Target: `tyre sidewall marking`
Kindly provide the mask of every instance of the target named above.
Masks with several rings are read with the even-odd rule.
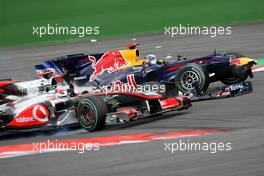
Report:
[[[88,129],[91,130],[91,131],[96,128],[98,121],[99,112],[98,111],[96,107],[97,106],[95,106],[93,101],[89,99],[84,99],[80,101],[80,105],[83,101],[84,103],[88,103],[88,105],[92,107],[95,112],[96,118],[96,122],[95,122],[93,126],[92,124],[92,128]],[[80,123],[82,123],[81,121]]]

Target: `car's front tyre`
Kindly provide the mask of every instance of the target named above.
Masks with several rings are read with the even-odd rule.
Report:
[[[108,108],[107,105],[101,97],[93,96],[95,97],[90,96],[89,97],[85,97],[80,99],[78,103],[77,110],[76,108],[77,113],[77,117],[78,121],[81,126],[82,127],[88,131],[95,131],[100,130],[104,127],[105,123],[106,116],[108,112]]]
[[[196,85],[197,86],[200,92],[198,93],[202,94],[206,91],[209,85],[210,79],[209,81],[209,76],[206,70],[201,66],[197,64],[189,64],[183,67],[178,70],[175,76],[175,85],[178,91],[180,91],[184,93],[188,91],[196,89]]]

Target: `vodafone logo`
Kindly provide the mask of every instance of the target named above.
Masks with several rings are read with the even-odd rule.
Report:
[[[41,122],[46,122],[48,121],[49,113],[47,109],[44,105],[35,105],[32,111],[32,114],[35,119]]]
[[[25,109],[17,115],[13,121],[9,123],[9,126],[32,126],[37,125],[48,124],[49,122],[49,115],[50,117],[49,109],[43,104],[35,104]]]

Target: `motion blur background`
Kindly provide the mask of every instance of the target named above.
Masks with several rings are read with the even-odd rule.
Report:
[[[85,40],[94,38],[94,36],[86,36],[86,38],[80,38],[75,35],[57,35],[40,37],[36,35],[32,35],[32,26],[48,26],[46,24],[66,26],[100,26],[100,33],[97,37],[108,37],[120,35],[137,34],[152,32],[163,32],[165,26],[174,26],[179,24],[202,25],[228,25],[233,24],[264,21],[264,0],[223,0],[219,1],[213,0],[146,0],[88,0],[55,0],[14,0],[10,1],[6,0],[0,0],[0,47],[10,47],[20,45],[51,42],[59,42],[69,40]]]

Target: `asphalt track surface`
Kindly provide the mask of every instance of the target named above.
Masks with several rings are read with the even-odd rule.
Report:
[[[194,103],[192,108],[183,112],[171,113],[167,115],[134,123],[130,125],[110,127],[95,133],[88,133],[81,129],[65,129],[32,133],[12,134],[0,137],[0,146],[49,140],[62,139],[85,138],[126,134],[204,129],[224,130],[226,132],[200,136],[193,136],[182,138],[153,141],[144,143],[130,144],[103,147],[98,151],[92,151],[81,154],[74,152],[58,152],[0,159],[0,175],[61,175],[145,175],[174,175],[215,175],[242,176],[257,175],[262,176],[264,172],[264,114],[263,110],[264,94],[264,73],[258,72],[252,81],[254,88],[253,93],[238,97],[226,99],[198,102]],[[153,53],[162,56],[182,54],[187,57],[199,56],[210,53],[215,49],[220,52],[229,51],[239,51],[252,57],[264,57],[263,45],[264,37],[264,23],[233,26],[232,35],[213,38],[201,36],[187,36],[172,39],[161,34],[152,34],[136,37],[141,44],[140,48],[147,54]],[[117,38],[91,43],[87,41],[43,46],[25,47],[10,49],[0,49],[0,78],[33,79],[34,72],[32,65],[38,63],[46,58],[81,52],[86,52],[90,53],[120,48],[130,42],[132,37]],[[180,142],[178,140],[202,143],[206,142],[210,143],[217,142],[232,143],[232,151],[219,151],[214,154],[207,151],[177,151],[172,154],[164,149],[164,142]],[[214,83],[211,87],[218,87],[222,83]]]

